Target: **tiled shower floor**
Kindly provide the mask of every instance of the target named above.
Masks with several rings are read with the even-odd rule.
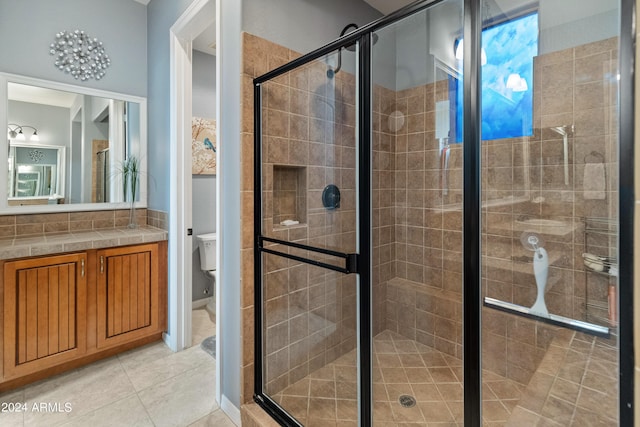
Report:
[[[617,426],[617,386],[616,349],[610,341],[567,330],[560,329],[527,387],[483,369],[483,426]],[[374,425],[379,426],[462,426],[462,361],[388,330],[374,337]],[[356,375],[356,354],[355,349],[272,397],[305,426],[357,426]],[[417,401],[415,406],[408,408],[401,406],[397,398],[402,395],[412,395]]]
[[[374,419],[376,425],[397,426],[409,424],[418,425],[462,425],[462,361],[390,331],[385,331],[374,337]],[[356,378],[356,354],[354,350],[275,395],[274,399],[306,426],[357,426]],[[486,424],[504,425],[518,402],[524,387],[513,381],[485,371],[483,379],[483,410]],[[418,403],[412,407],[403,407],[398,400],[401,395],[412,395]]]

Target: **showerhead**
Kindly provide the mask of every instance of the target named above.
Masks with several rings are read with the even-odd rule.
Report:
[[[562,136],[566,136],[570,133],[574,133],[574,126],[573,124],[571,125],[566,125],[554,127],[549,128],[555,132]]]

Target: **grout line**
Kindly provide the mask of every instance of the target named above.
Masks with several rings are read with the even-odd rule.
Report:
[[[155,422],[151,416],[147,408],[142,401],[138,393],[136,393],[136,397],[138,400],[143,409],[147,415],[148,418],[154,427],[156,427],[156,423]]]

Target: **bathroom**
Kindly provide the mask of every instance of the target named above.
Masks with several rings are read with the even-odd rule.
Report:
[[[621,421],[618,384],[621,314],[618,300],[618,213],[619,2],[482,2],[476,12],[483,41],[472,57],[481,63],[481,97],[480,150],[461,143],[475,135],[461,123],[474,117],[462,99],[472,93],[465,87],[463,2],[447,0],[409,9],[358,34],[286,65],[300,53],[245,33],[245,73],[243,91],[256,94],[255,112],[245,110],[243,119],[256,141],[256,172],[255,224],[261,224],[254,251],[246,251],[245,266],[255,266],[256,349],[254,372],[258,404],[274,418],[291,425],[354,425],[359,422],[461,424],[481,412],[485,425],[561,425],[616,424]],[[482,341],[463,340],[464,332],[481,334]],[[362,84],[371,84],[371,97],[363,96]],[[479,230],[478,240],[462,229]],[[477,319],[476,326],[465,324],[464,317]],[[475,167],[478,173],[472,181],[467,171]],[[463,277],[478,275],[477,285]],[[474,378],[462,381],[463,370]],[[252,134],[255,119],[259,135]]]
[[[216,165],[218,145],[216,139],[216,66],[215,45],[215,25],[212,23],[194,38],[192,54],[192,162],[191,206],[193,239],[192,245],[192,345],[200,345],[215,356],[216,290],[216,232],[217,217],[216,200]]]
[[[214,321],[205,307],[215,307],[215,301],[208,297],[216,290],[212,277],[216,265],[200,265],[196,236],[216,231],[215,170],[193,171],[197,201],[193,240],[197,246],[184,251],[195,257],[193,276],[204,279],[181,302],[185,318],[192,316],[191,294],[200,302],[182,344],[168,319],[175,321],[178,298],[167,295],[178,287],[168,274],[177,264],[169,255],[170,212],[168,164],[158,168],[158,157],[169,150],[169,102],[157,101],[159,91],[169,96],[168,69],[159,58],[169,55],[168,27],[184,12],[174,2],[125,0],[80,2],[73,0],[57,2],[33,1],[2,3],[3,41],[11,38],[7,34],[23,34],[2,50],[8,55],[0,63],[0,97],[4,100],[0,118],[7,126],[7,148],[2,149],[4,194],[0,199],[0,282],[2,331],[16,329],[15,335],[1,333],[2,362],[0,396],[3,404],[21,402],[30,409],[36,400],[53,407],[53,402],[66,402],[71,411],[54,413],[2,411],[0,425],[56,425],[67,421],[89,426],[93,417],[117,424],[188,425],[202,418],[233,425],[216,403],[216,369],[215,342],[205,348],[199,342],[216,335]],[[55,47],[64,39],[66,44],[101,45],[111,61],[105,71],[82,79],[56,66]],[[193,49],[193,115],[208,119],[216,117],[216,58]],[[21,282],[14,269],[51,273],[37,281]],[[139,162],[135,179],[125,179],[124,160],[136,158]],[[157,69],[167,70],[166,83],[150,77]],[[204,12],[207,20],[215,21],[215,1]],[[31,320],[25,328],[24,319],[37,313],[38,329]],[[162,408],[151,408],[158,397],[164,394]],[[7,314],[13,297],[15,317]],[[25,33],[24,18],[29,16],[29,31]],[[34,293],[41,303],[34,308]],[[207,137],[216,148],[215,136]],[[186,153],[192,153],[190,137]],[[23,304],[28,292],[31,303]]]
[[[306,425],[480,424],[473,405],[482,410],[486,425],[631,425],[626,407],[634,384],[616,379],[629,373],[631,311],[628,233],[617,233],[617,224],[630,224],[617,176],[629,178],[629,150],[619,133],[628,132],[628,96],[629,72],[630,1],[524,0],[465,2],[479,7],[480,33],[538,12],[538,39],[531,72],[506,72],[486,103],[526,99],[532,114],[522,121],[520,136],[484,137],[478,154],[476,198],[465,200],[469,145],[457,140],[466,131],[464,75],[495,72],[495,47],[470,52],[483,68],[464,66],[462,1],[433,1],[428,8],[376,28],[372,37],[371,97],[367,100],[358,81],[366,70],[352,45],[329,52],[262,85],[264,130],[264,236],[350,254],[368,247],[371,255],[370,304],[362,304],[358,277],[292,260],[285,265],[267,253],[265,299],[256,301],[254,225],[254,79],[354,29],[395,11],[410,1],[374,0],[218,0],[225,37],[218,40],[217,57],[217,78],[230,83],[201,89],[203,94],[215,92],[225,105],[204,105],[195,117],[227,116],[216,123],[228,146],[216,175],[194,173],[192,196],[205,193],[212,198],[193,198],[193,237],[189,237],[189,298],[181,298],[180,256],[168,251],[168,344],[174,351],[190,345],[180,341],[192,303],[208,323],[210,296],[220,287],[203,270],[196,235],[218,232],[226,287],[218,304],[220,353],[215,361],[195,348],[174,353],[168,347],[135,365],[137,377],[150,380],[162,399],[124,387],[134,376],[99,362],[64,377],[84,381],[81,388],[53,377],[53,397],[75,401],[72,414],[18,414],[18,425],[33,425],[37,416],[45,426],[69,419],[143,420],[162,426],[184,413],[183,426],[211,413],[213,396],[237,424],[249,425],[254,395],[280,422],[295,425],[278,407]],[[92,1],[79,8],[77,0],[56,1],[56,19],[33,12],[46,1],[3,2],[1,71],[65,83],[75,80],[53,68],[47,47],[60,27],[88,28],[105,42],[113,62],[105,79],[76,85],[115,92],[148,103],[148,173],[137,212],[141,224],[161,229],[157,238],[175,245],[185,233],[171,227],[183,205],[170,197],[178,182],[174,161],[169,34],[172,25],[201,0]],[[129,206],[85,207],[76,212],[66,200],[41,223],[25,223],[44,208],[14,207],[0,218],[0,233],[21,228],[29,236],[78,230],[81,221],[92,230],[127,226]],[[372,128],[372,169],[370,187],[358,175],[363,128]],[[468,259],[477,260],[476,314],[468,310]],[[468,231],[475,226],[480,257],[462,253]],[[19,400],[42,400],[46,382],[16,394]],[[209,227],[214,198],[222,200],[217,218],[225,227]],[[323,253],[313,259],[342,268],[346,261]],[[21,121],[29,138],[35,127],[45,144],[44,130],[38,123]],[[371,194],[372,216],[364,215],[358,197]],[[476,225],[461,203],[479,201]],[[548,264],[537,282],[534,265],[545,253]],[[579,332],[565,323],[567,319],[584,322],[591,330]],[[362,222],[370,220],[370,245],[363,244]],[[372,102],[371,117],[361,116],[360,102]],[[486,124],[494,125],[499,114],[483,112]],[[549,316],[541,309],[531,310],[541,295]],[[592,335],[601,328],[609,328],[609,338]],[[365,330],[368,307],[372,315],[370,334]],[[203,367],[183,359],[196,354]],[[180,381],[181,388],[163,386],[164,381]],[[478,315],[471,331],[464,319]],[[482,378],[471,365],[482,362]],[[290,254],[310,257],[295,247]],[[263,358],[254,343],[263,341]],[[90,372],[114,387],[104,387]],[[216,195],[210,187],[224,181]],[[10,249],[12,257],[30,255]],[[170,379],[178,366],[182,378]],[[137,404],[122,410],[121,401]],[[265,329],[255,328],[256,315]],[[358,401],[361,391],[372,398]],[[299,224],[279,225],[289,219]]]

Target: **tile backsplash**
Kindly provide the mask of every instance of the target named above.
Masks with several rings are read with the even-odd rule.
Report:
[[[130,212],[127,208],[123,210],[105,210],[74,212],[10,215],[0,215],[0,238],[7,238],[32,236],[79,231],[98,230],[125,227],[129,222]],[[142,208],[135,211],[136,223],[141,226],[146,225],[168,230],[167,213]]]

